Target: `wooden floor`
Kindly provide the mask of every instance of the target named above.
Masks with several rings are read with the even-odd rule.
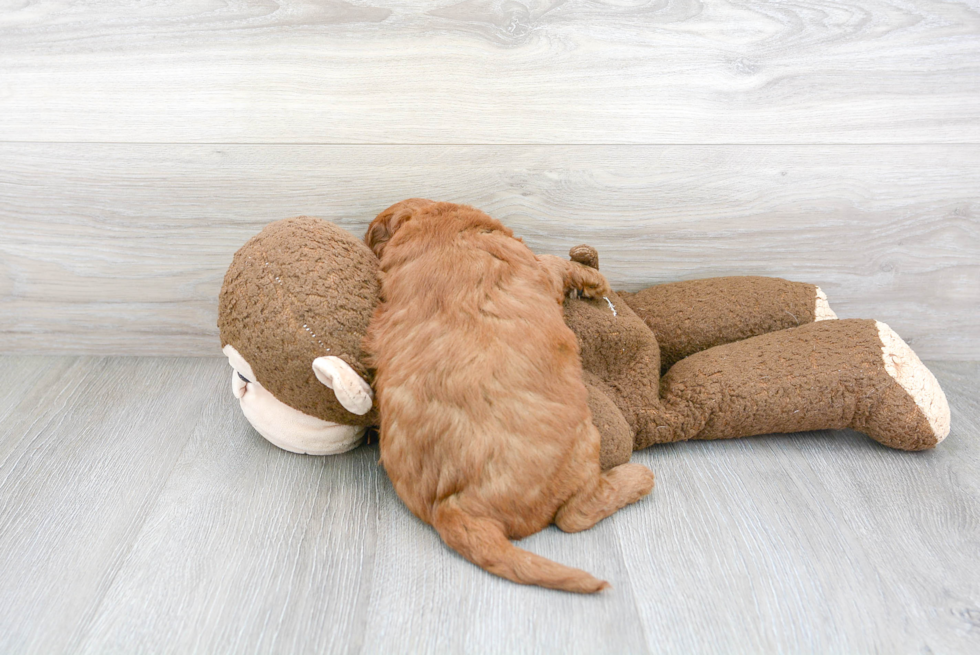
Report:
[[[0,649],[4,653],[400,653],[490,652],[811,653],[980,653],[980,363],[931,363],[952,406],[952,435],[934,451],[914,454],[889,450],[854,432],[828,432],[654,447],[633,456],[658,474],[655,493],[584,533],[571,535],[550,529],[521,543],[535,552],[591,571],[611,581],[612,589],[592,598],[521,586],[488,575],[452,553],[398,501],[371,445],[345,455],[321,458],[289,454],[268,444],[248,426],[230,392],[230,368],[220,359],[54,357],[12,356],[0,359]]]
[[[100,2],[0,1],[0,653],[442,653],[446,652],[883,653],[980,653],[980,72],[980,8],[975,0],[794,0],[423,0],[275,0],[257,3],[174,0]],[[654,495],[581,535],[546,531],[525,541],[526,548],[609,579],[614,588],[592,599],[517,586],[487,575],[448,550],[398,502],[371,446],[326,459],[277,451],[248,426],[230,392],[230,369],[218,356],[217,295],[232,253],[270,221],[305,213],[331,220],[359,235],[383,207],[412,195],[477,205],[515,230],[537,252],[561,255],[583,241],[598,248],[604,271],[618,290],[719,275],[772,275],[821,285],[839,316],[884,320],[933,365],[953,405],[953,434],[933,453],[892,452],[853,432],[824,433],[666,446],[635,454],[659,476]]]

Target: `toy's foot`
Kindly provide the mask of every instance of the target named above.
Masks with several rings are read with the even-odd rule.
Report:
[[[882,353],[882,365],[890,380],[879,390],[879,397],[866,417],[857,421],[859,425],[852,426],[870,435],[884,445],[905,450],[922,450],[934,447],[948,435],[950,428],[950,412],[946,397],[935,377],[901,338],[884,323],[876,322]]]
[[[826,294],[818,287],[816,287],[815,303],[814,308],[814,321],[831,320],[839,318],[830,307]]]

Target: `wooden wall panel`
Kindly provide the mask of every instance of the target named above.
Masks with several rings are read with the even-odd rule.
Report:
[[[152,3],[65,3],[43,0],[0,7],[0,141],[296,143],[469,143],[716,144],[739,143],[978,143],[980,137],[980,17],[976,3],[863,0],[859,3],[793,2],[564,2],[552,0],[471,0],[439,2],[391,0],[249,3],[210,3],[188,0]]]
[[[821,285],[841,317],[872,317],[889,323],[925,358],[979,358],[980,349],[980,146],[272,146],[89,144],[0,144],[0,352],[211,355],[219,352],[215,324],[218,289],[233,252],[268,221],[305,213],[334,220],[360,236],[372,216],[392,202],[414,195],[474,204],[513,227],[535,251],[565,254],[570,246],[586,241],[599,249],[602,269],[618,288],[634,290],[653,283],[732,274],[774,275]]]

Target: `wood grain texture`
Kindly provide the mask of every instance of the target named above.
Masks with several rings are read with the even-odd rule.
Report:
[[[877,318],[890,324],[922,357],[980,360],[980,4],[942,1],[772,2],[492,0],[215,3],[202,0],[98,3],[0,2],[0,353],[217,355],[216,296],[232,253],[268,221],[299,214],[321,215],[360,235],[378,210],[408,196],[472,203],[512,226],[535,251],[561,255],[583,241],[599,248],[602,269],[619,288],[730,274],[773,275],[820,284],[840,316]],[[17,653],[786,652],[977,653],[980,639],[980,363],[931,363],[951,402],[952,434],[931,453],[898,453],[848,431],[661,446],[634,455],[659,476],[654,495],[580,535],[544,530],[522,546],[609,579],[614,589],[589,599],[506,583],[461,560],[400,504],[371,446],[334,458],[303,457],[276,450],[249,428],[231,394],[223,359],[0,356],[0,651]]]
[[[522,547],[605,576],[614,586],[596,598],[518,586],[487,574],[454,554],[398,501],[371,445],[337,457],[305,457],[276,450],[250,429],[230,393],[228,365],[219,359],[0,357],[0,651],[24,653],[315,653],[623,653],[852,652],[973,654],[980,649],[980,449],[980,362],[929,363],[951,400],[952,433],[934,452],[893,452],[850,430],[659,446],[633,455],[659,475],[654,494],[583,533],[570,535],[551,528],[522,542]]]
[[[631,584],[614,526],[608,522],[584,533],[566,534],[553,527],[520,542],[521,547],[565,564],[587,570],[614,585],[599,603],[595,598],[517,585],[484,572],[444,546],[435,531],[415,518],[401,503],[385,475],[384,492],[379,500],[379,525],[376,562],[363,651],[370,653],[511,653],[534,652],[591,653],[634,653],[648,651],[644,627],[634,605],[635,588]]]
[[[359,236],[376,213],[396,200],[418,196],[475,204],[511,227],[535,250],[565,256],[571,246],[586,242],[599,249],[601,267],[617,288],[633,290],[656,283],[725,275],[771,275],[820,284],[840,316],[874,318],[888,323],[925,358],[977,359],[980,349],[980,146],[533,146],[187,146],[0,143],[0,352],[189,355],[217,354],[216,307],[221,280],[235,250],[269,221],[303,213],[333,220]]]
[[[197,424],[157,503],[104,596],[78,652],[87,653],[171,652],[176,653],[332,653],[350,650],[363,641],[376,557],[378,488],[383,475],[370,448],[334,458],[300,456],[277,449],[251,430],[230,390],[230,367],[219,360],[202,360],[222,379],[217,388],[189,379],[188,384],[207,397],[211,413]]]
[[[295,143],[655,143],[978,143],[980,137],[980,10],[975,1],[910,3],[899,0],[703,3],[698,0],[565,2],[558,0],[469,0],[444,2],[345,0],[230,3],[187,1],[94,4],[29,1],[5,4],[0,11],[0,141]]]
[[[808,652],[971,653],[980,648],[980,578],[973,573],[980,549],[980,470],[976,447],[980,436],[980,414],[974,389],[980,390],[980,370],[976,363],[930,363],[952,402],[953,426],[949,438],[935,450],[911,456],[885,448],[852,431],[681,444],[637,452],[633,458],[658,472],[658,511],[638,512],[617,524],[633,586],[650,591],[636,598],[647,633],[663,635],[658,652]]]
[[[3,418],[0,434],[0,652],[50,653],[73,652],[155,502],[194,425],[207,410],[207,396],[198,393],[217,384],[215,361],[203,360],[3,358],[0,368],[0,400],[18,393],[20,400]]]

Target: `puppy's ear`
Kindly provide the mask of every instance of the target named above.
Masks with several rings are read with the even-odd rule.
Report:
[[[368,229],[364,239],[366,244],[375,254],[379,259],[387,243],[399,228],[412,218],[417,212],[433,203],[433,201],[417,198],[411,198],[395,204],[384,210],[373,220]]]

